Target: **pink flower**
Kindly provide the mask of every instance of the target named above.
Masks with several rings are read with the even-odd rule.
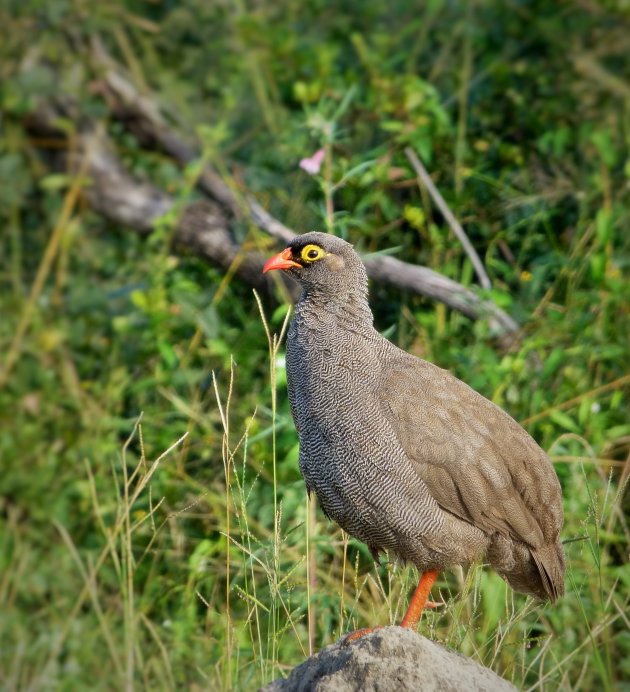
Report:
[[[316,175],[320,171],[322,163],[325,157],[325,150],[322,148],[317,151],[309,158],[301,159],[298,166],[310,175]]]

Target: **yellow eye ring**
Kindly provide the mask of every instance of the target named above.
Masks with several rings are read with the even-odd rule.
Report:
[[[324,257],[326,253],[322,248],[317,245],[313,244],[308,244],[301,249],[300,256],[304,262],[309,263],[316,261]]]

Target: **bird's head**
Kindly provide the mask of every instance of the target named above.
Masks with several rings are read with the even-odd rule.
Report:
[[[263,273],[273,270],[284,270],[308,292],[317,292],[331,299],[354,292],[365,294],[367,285],[367,277],[364,265],[350,243],[329,234],[318,232],[311,232],[295,237],[286,249],[269,259],[264,266]]]

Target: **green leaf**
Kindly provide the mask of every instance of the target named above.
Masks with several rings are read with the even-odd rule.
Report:
[[[42,177],[39,182],[39,186],[43,189],[49,191],[59,191],[69,186],[73,180],[73,176],[63,173],[55,173]]]
[[[556,410],[552,410],[549,415],[549,419],[561,427],[571,432],[578,434],[580,433],[580,428],[573,419],[569,415],[562,411]]]
[[[610,240],[613,228],[613,216],[611,210],[602,208],[597,213],[595,222],[596,228],[596,235],[599,242],[603,245],[607,244]]]
[[[157,345],[161,356],[163,360],[168,367],[172,369],[176,366],[178,362],[178,358],[171,344],[165,341],[160,340]]]

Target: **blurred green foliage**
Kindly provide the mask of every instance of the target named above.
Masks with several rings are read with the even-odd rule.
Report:
[[[248,689],[281,674],[308,654],[308,611],[318,649],[352,626],[386,621],[400,613],[414,575],[393,564],[374,569],[364,546],[350,542],[319,516],[306,544],[307,511],[279,352],[272,359],[278,382],[275,404],[265,330],[250,288],[189,256],[174,256],[168,246],[168,223],[148,241],[95,215],[77,192],[91,183],[57,167],[54,149],[67,145],[33,136],[29,123],[46,97],[74,98],[81,114],[104,125],[126,167],[184,201],[197,195],[186,172],[160,151],[150,151],[108,110],[87,45],[97,35],[142,90],[164,105],[175,127],[195,136],[212,163],[289,226],[301,232],[330,225],[364,252],[387,251],[470,285],[475,280],[467,257],[414,179],[402,149],[410,145],[419,153],[483,259],[494,286],[488,295],[523,324],[522,342],[505,352],[484,322],[474,323],[442,306],[383,286],[371,286],[377,325],[401,346],[450,370],[523,422],[555,461],[565,490],[569,569],[566,598],[555,606],[533,608],[486,570],[444,576],[439,587],[452,596],[445,611],[429,613],[420,630],[475,657],[523,687],[623,689],[630,678],[628,504],[621,487],[630,463],[629,371],[630,351],[630,65],[627,48],[630,20],[627,3],[430,2],[263,2],[6,0],[0,6],[4,36],[0,46],[0,353],[16,361],[0,393],[0,677],[10,689],[208,688]],[[310,177],[297,164],[323,146],[328,159],[320,174]],[[264,295],[271,330],[279,332],[287,310]],[[232,231],[272,250],[263,235],[238,224]],[[36,288],[57,228],[59,245]],[[71,145],[78,121],[59,122]],[[150,464],[187,433],[154,469]]]

